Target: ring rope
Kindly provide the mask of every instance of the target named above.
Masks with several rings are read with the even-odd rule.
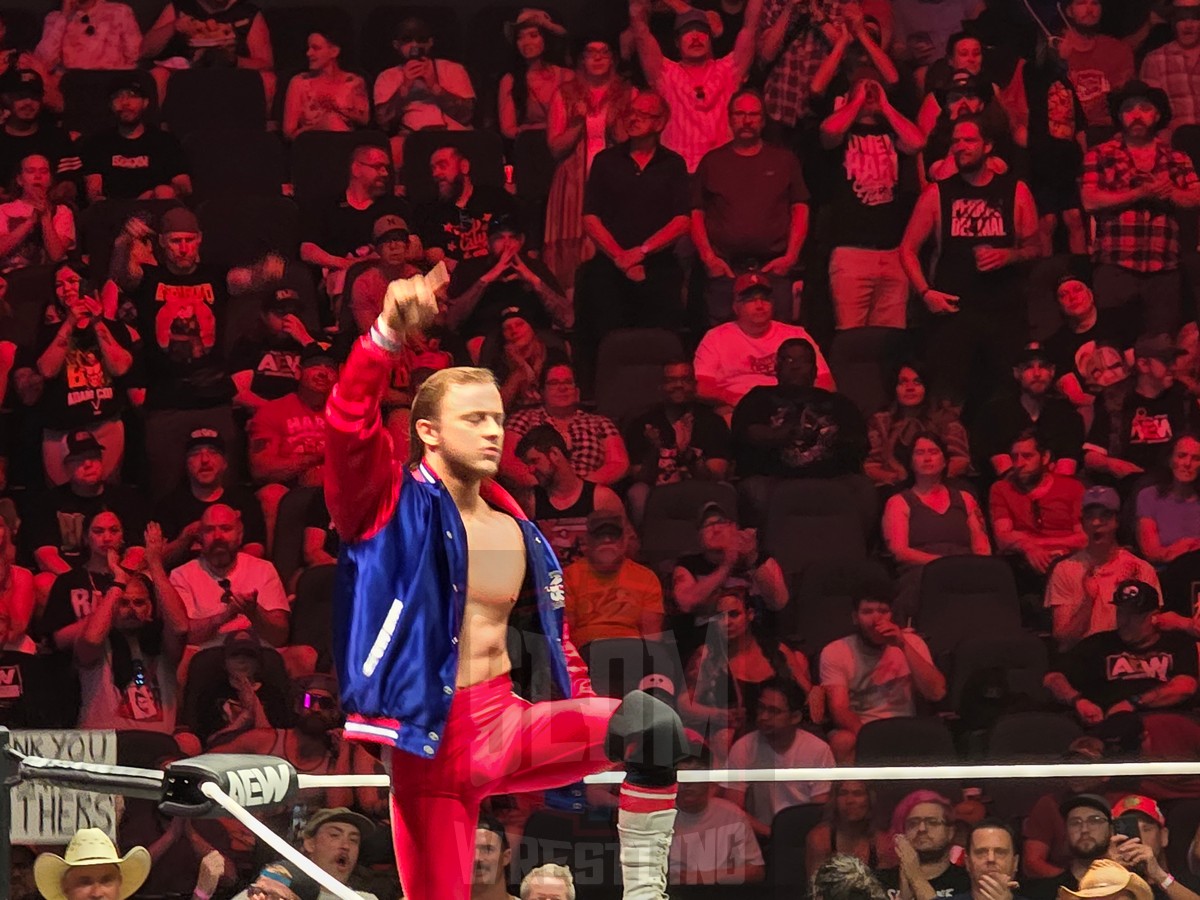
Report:
[[[342,900],[362,900],[357,894],[314,864],[298,850],[274,833],[262,822],[253,816],[217,785],[211,782],[204,782],[199,787],[202,793],[217,804],[287,860],[293,863],[315,880],[323,888]]]

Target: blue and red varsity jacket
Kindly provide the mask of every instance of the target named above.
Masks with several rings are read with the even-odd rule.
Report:
[[[446,487],[425,462],[414,471],[394,459],[392,439],[381,423],[380,403],[393,366],[392,357],[364,336],[355,344],[326,408],[325,500],[342,541],[334,597],[333,647],[349,738],[386,744],[427,759],[437,755],[455,688],[467,573],[466,535],[458,510]],[[562,570],[547,541],[508,493],[489,480],[480,489],[487,503],[517,519],[525,542],[527,568],[536,596],[537,617],[548,644],[548,656],[555,685],[564,697],[594,696],[586,667],[570,641],[565,620]]]

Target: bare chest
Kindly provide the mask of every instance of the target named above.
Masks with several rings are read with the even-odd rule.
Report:
[[[512,517],[496,512],[490,513],[464,521],[468,547],[467,599],[469,603],[503,607],[505,614],[515,601],[525,577],[526,562],[523,541],[519,526]]]

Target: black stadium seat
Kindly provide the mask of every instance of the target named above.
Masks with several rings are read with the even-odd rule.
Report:
[[[1011,567],[1004,560],[994,557],[962,555],[942,558],[927,564],[921,574],[917,629],[927,642],[935,660],[954,652],[960,641],[979,634],[995,636],[1019,634],[1021,630],[1019,602]]]
[[[843,483],[823,479],[780,479],[772,486],[761,540],[763,548],[778,561],[785,574],[800,572],[809,563],[832,560],[858,561],[866,559],[866,539],[854,495]]]
[[[278,253],[289,259],[297,259],[300,235],[299,210],[294,202],[283,197],[242,196],[226,195],[204,201],[197,210],[204,236],[204,254],[206,259],[224,267],[249,264],[269,253]]]
[[[261,76],[255,70],[236,68],[220,69],[208,68],[175,71],[171,73],[163,106],[163,120],[167,128],[182,140],[187,135],[198,130],[232,127],[263,130],[266,123],[265,95]]]
[[[307,132],[298,136],[291,146],[290,167],[295,200],[304,209],[318,208],[333,201],[344,193],[349,175],[349,165],[352,152],[359,146],[370,145],[388,149],[388,138],[382,133],[371,129],[349,133]]]
[[[731,509],[736,508],[736,492],[728,483],[708,481],[691,480],[656,487],[649,493],[641,533],[641,559],[652,568],[656,568],[683,555],[700,551],[697,517],[704,504],[713,501],[719,502]]]
[[[340,42],[341,52],[339,60],[343,68],[353,68],[356,49],[356,43],[353,17],[347,8],[334,5],[312,5],[290,6],[264,6],[262,12],[268,28],[275,64],[275,71],[280,74],[304,71],[308,68],[306,53],[308,36],[315,30],[329,31]],[[284,82],[280,80],[281,92]]]
[[[686,359],[679,336],[664,329],[631,329],[617,329],[604,337],[600,345],[597,367],[595,398],[597,411],[622,425],[662,400],[661,386],[663,365],[671,360]]]
[[[283,185],[287,180],[287,168],[284,148],[278,134],[255,129],[231,128],[215,128],[192,132],[182,141],[193,189],[193,198],[197,203],[220,195],[280,197]]]

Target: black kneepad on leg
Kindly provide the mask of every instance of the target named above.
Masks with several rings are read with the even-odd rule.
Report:
[[[674,781],[674,771],[678,762],[692,753],[681,721],[674,708],[641,690],[635,690],[627,694],[609,722],[605,751],[611,761],[626,763],[628,778],[644,785],[669,784]]]

